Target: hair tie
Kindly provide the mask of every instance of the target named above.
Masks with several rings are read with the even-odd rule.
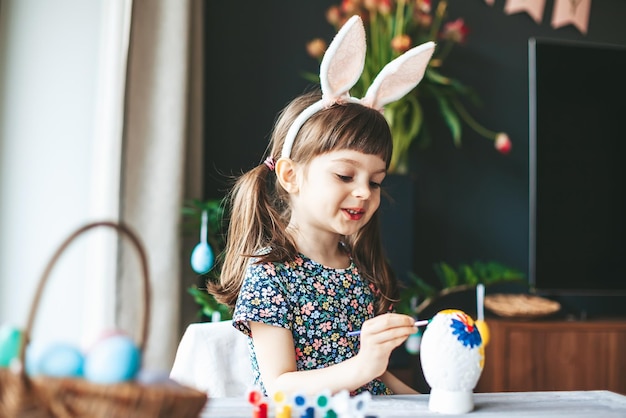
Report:
[[[264,160],[263,164],[265,164],[268,168],[270,171],[274,171],[275,167],[275,160],[273,156],[269,156]]]
[[[286,135],[282,150],[281,157],[289,158],[294,141],[300,129],[307,120],[316,113],[336,103],[357,103],[381,111],[385,105],[400,99],[415,87],[422,79],[435,48],[434,42],[426,42],[407,51],[386,65],[378,74],[368,89],[364,97],[360,99],[349,96],[349,91],[357,82],[362,74],[365,63],[366,49],[365,29],[362,20],[358,15],[353,15],[343,26],[335,36],[324,55],[320,67],[320,85],[322,92],[322,99],[314,103],[300,113],[290,127]]]

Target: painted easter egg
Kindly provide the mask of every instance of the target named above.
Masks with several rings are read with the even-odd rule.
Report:
[[[214,264],[214,254],[211,248],[208,244],[204,242],[199,242],[195,247],[192,252],[191,257],[191,264],[192,268],[196,273],[201,274],[205,274],[210,271]]]
[[[5,324],[0,327],[0,367],[9,367],[11,363],[19,354],[20,343],[22,334],[20,330],[12,326]]]
[[[38,374],[59,378],[66,377],[83,377],[84,356],[79,349],[70,344],[64,343],[54,343],[43,348],[41,354],[38,356],[36,369]]]
[[[484,348],[480,334],[471,317],[460,310],[449,309],[441,311],[435,315],[424,332],[421,343],[420,356],[424,376],[431,389],[429,397],[429,409],[435,412],[451,414],[460,414],[470,412],[473,408],[473,391],[482,372],[484,361]]]
[[[139,349],[131,338],[123,334],[119,334],[102,339],[95,344],[86,355],[84,371],[85,378],[95,383],[106,384],[110,384],[133,380],[140,368],[141,360],[141,354]]]

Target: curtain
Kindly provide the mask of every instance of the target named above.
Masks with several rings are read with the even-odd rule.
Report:
[[[199,170],[198,159],[202,153],[194,153],[195,160],[186,165],[189,148],[197,149],[201,139],[197,105],[202,102],[197,92],[203,90],[194,84],[201,76],[201,63],[191,51],[195,48],[201,51],[201,0],[133,0],[126,87],[120,206],[120,219],[134,229],[144,243],[151,276],[151,303],[148,340],[144,354],[144,366],[150,369],[168,371],[173,361],[181,333],[181,242],[180,215],[184,195],[190,191],[185,188],[186,178],[194,178],[185,168]],[[116,322],[121,329],[139,331],[142,305],[138,260],[131,248],[122,241],[119,248],[116,294]]]

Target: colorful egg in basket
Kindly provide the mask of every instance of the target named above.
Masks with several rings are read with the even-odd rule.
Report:
[[[13,359],[18,357],[21,338],[21,331],[17,328],[6,324],[0,325],[0,367],[9,367]]]
[[[92,349],[86,354],[84,372],[85,378],[95,383],[110,384],[133,380],[139,371],[141,364],[141,352],[139,348],[129,336],[123,335],[113,335],[98,341]]]
[[[469,412],[474,409],[473,396],[473,391],[482,373],[484,362],[484,346],[479,331],[471,317],[460,310],[449,309],[441,311],[434,316],[422,336],[420,356],[424,376],[431,389],[429,397],[429,409],[434,412],[446,414],[460,414]]]

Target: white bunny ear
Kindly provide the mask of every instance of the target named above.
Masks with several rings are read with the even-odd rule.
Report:
[[[381,109],[387,104],[396,101],[405,95],[420,83],[425,73],[428,63],[434,52],[435,44],[431,41],[412,48],[386,65],[377,76],[368,90],[365,96],[362,100],[364,104],[375,109]]]
[[[350,89],[354,86],[361,76],[364,67],[366,54],[366,44],[365,31],[362,20],[358,15],[354,15],[345,23],[336,35],[325,53],[320,66],[320,83],[324,99],[329,100],[347,95]]]
[[[287,132],[283,146],[281,156],[288,158],[290,154],[296,136],[302,126],[312,115],[341,98],[349,98],[349,90],[354,86],[361,76],[365,64],[366,48],[365,30],[361,19],[358,15],[354,15],[346,22],[335,36],[324,55],[320,67],[320,84],[322,92],[322,99],[306,108],[294,121]]]

